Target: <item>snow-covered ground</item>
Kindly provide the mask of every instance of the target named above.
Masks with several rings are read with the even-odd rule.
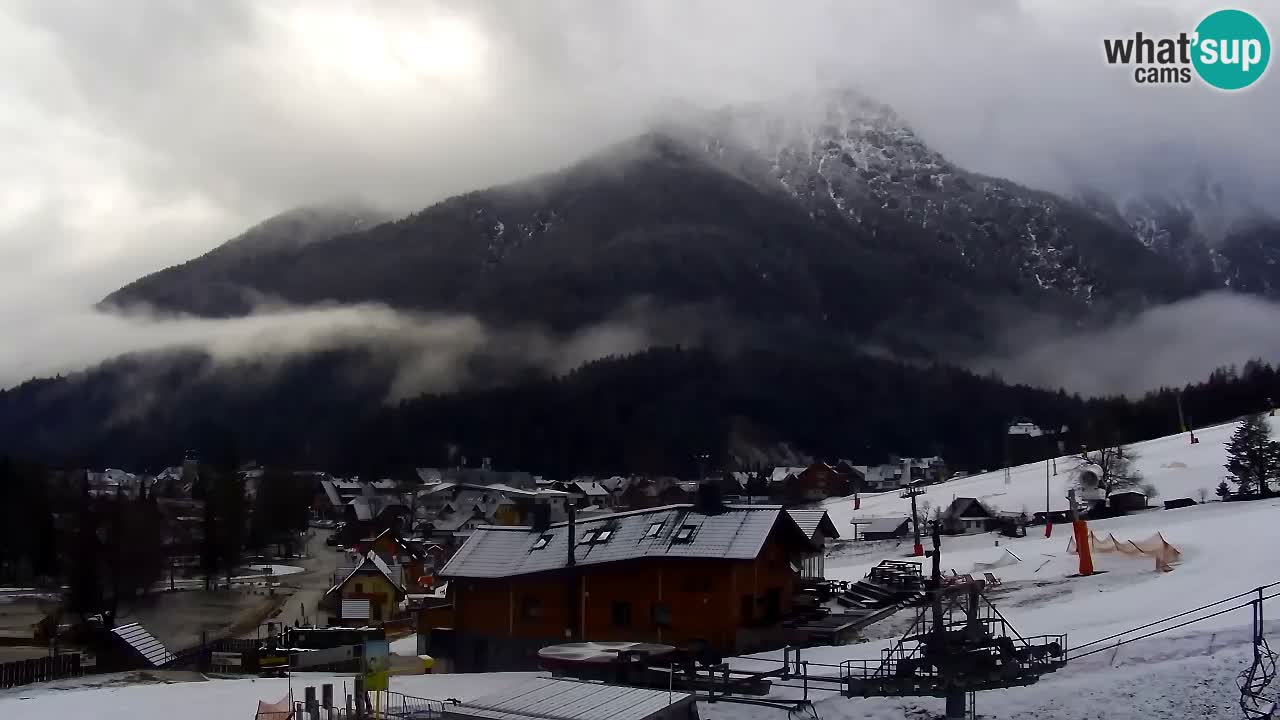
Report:
[[[1133,444],[1129,448],[1137,453],[1136,467],[1158,490],[1159,496],[1153,503],[1175,498],[1188,497],[1198,500],[1198,492],[1203,489],[1215,500],[1214,489],[1224,477],[1225,444],[1235,427],[1234,422],[1197,430],[1198,444],[1192,445],[1186,433]],[[1039,462],[1010,468],[1008,485],[1001,470],[966,477],[927,487],[927,492],[916,501],[945,509],[956,497],[974,497],[997,510],[1032,513],[1045,510],[1046,494],[1045,462]],[[910,516],[910,502],[894,492],[861,495],[861,510],[855,511],[851,497],[828,500],[824,506],[842,534],[853,534],[849,523],[852,518],[905,517]],[[1071,469],[1079,463],[1077,458],[1068,456],[1055,459],[1058,474],[1049,476],[1049,505],[1051,510],[1066,510],[1068,506],[1066,498]]]
[[[253,720],[258,701],[277,702],[287,695],[290,681],[284,679],[259,679],[132,683],[138,676],[92,676],[76,681],[30,686],[0,692],[0,718],[7,720],[79,720],[167,720],[178,717],[188,720]],[[391,678],[391,690],[416,697],[470,699],[493,692],[531,677],[535,673],[493,673],[489,674],[398,676]],[[317,686],[326,682],[334,684],[336,697],[343,696],[344,682],[348,692],[353,681],[351,676],[299,673],[292,680],[295,699],[302,699],[305,685]]]
[[[1012,539],[990,534],[943,538],[942,566],[963,573],[1012,551],[1020,561],[993,571],[1004,583],[988,595],[1022,635],[1066,633],[1074,647],[1280,579],[1280,564],[1268,559],[1280,544],[1280,499],[1239,503],[1214,502],[1176,510],[1152,510],[1120,518],[1089,522],[1094,533],[1139,541],[1158,532],[1182,554],[1173,572],[1158,572],[1152,557],[1095,554],[1096,576],[1076,578],[1077,557],[1066,553],[1070,527],[1056,527],[1050,539],[1035,527],[1027,538]],[[1240,718],[1235,676],[1251,662],[1250,613],[1245,609],[1086,657],[1028,687],[979,693],[979,715],[989,719],[1037,718],[1060,719]],[[276,701],[286,692],[284,680],[247,680],[94,687],[101,679],[0,691],[0,718],[92,717],[107,720],[146,720],[180,713],[193,719],[250,718],[258,700]],[[1224,476],[1225,443],[1233,428],[1232,424],[1196,431],[1202,442],[1191,446],[1185,434],[1138,444],[1139,468],[1165,499],[1198,496],[1201,488],[1211,491]],[[975,497],[1006,510],[1040,510],[1046,501],[1043,463],[1012,469],[1008,486],[1002,470],[929,487],[925,498],[944,507],[954,497]],[[818,716],[827,720],[850,718],[920,718],[941,715],[942,700],[927,698],[866,700],[814,695]],[[465,699],[497,690],[527,673],[394,677],[392,689],[415,696]],[[909,542],[844,543],[826,559],[828,577],[857,579],[883,558],[906,559],[912,547]],[[909,611],[872,628],[874,640],[854,645],[803,650],[806,661],[835,664],[846,659],[876,658],[911,619]],[[740,704],[701,704],[704,719],[785,720],[786,711]],[[864,496],[859,518],[907,514],[909,505],[894,493]],[[1050,479],[1050,506],[1064,509],[1067,472],[1075,463],[1070,458],[1058,460],[1059,475]],[[842,498],[825,504],[842,533],[851,535],[852,498]],[[776,653],[734,662],[743,667],[775,666]],[[412,636],[393,644],[396,652],[414,653]],[[795,690],[777,688],[776,697],[795,697]]]
[[[417,634],[411,634],[407,636],[391,642],[390,645],[390,651],[395,654],[409,656],[417,654]]]
[[[303,572],[304,568],[298,566],[271,564],[272,565],[255,564],[248,565],[246,569],[260,573],[265,573],[277,577],[285,575],[289,575]],[[255,576],[244,576],[247,577],[257,577]]]

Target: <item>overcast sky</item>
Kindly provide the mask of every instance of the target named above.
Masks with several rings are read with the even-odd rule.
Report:
[[[1126,5],[1098,0],[991,2],[617,0],[384,0],[0,0],[0,231],[0,354],[0,387],[36,373],[69,369],[126,349],[163,344],[165,330],[96,317],[87,307],[124,282],[199,254],[267,216],[300,204],[354,196],[400,211],[414,210],[451,194],[553,168],[641,129],[674,107],[704,107],[775,98],[825,85],[852,84],[895,106],[937,148],[965,166],[1060,191],[1082,176],[1119,193],[1149,172],[1148,160],[1182,156],[1263,196],[1273,197],[1280,146],[1273,138],[1280,82],[1272,76],[1244,93],[1224,94],[1201,87],[1137,88],[1126,71],[1102,63],[1102,37],[1188,30],[1216,4],[1167,1]],[[1253,3],[1236,3],[1280,29],[1280,16]]]

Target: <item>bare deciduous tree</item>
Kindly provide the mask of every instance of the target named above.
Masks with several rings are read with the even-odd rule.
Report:
[[[1125,446],[1114,446],[1086,452],[1080,455],[1074,482],[1079,489],[1087,489],[1084,484],[1088,475],[1096,475],[1097,486],[1107,498],[1115,492],[1142,487],[1143,477],[1136,467],[1137,454]]]

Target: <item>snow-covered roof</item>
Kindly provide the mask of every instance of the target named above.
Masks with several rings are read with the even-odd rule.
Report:
[[[829,516],[826,510],[816,509],[797,509],[786,511],[810,540],[814,540],[820,527],[830,538],[838,538],[839,534]]]
[[[321,485],[330,504],[336,507],[342,505],[343,501],[338,493],[337,489],[333,481],[329,480],[322,480]]]
[[[631,482],[630,478],[619,476],[614,476],[609,478],[598,481],[601,485],[611,492],[624,492]]]
[[[805,467],[791,466],[780,466],[774,468],[770,477],[770,482],[775,483],[784,481],[788,475],[798,475],[806,469]]]
[[[541,720],[545,718],[571,718],[575,720],[645,720],[654,716],[671,717],[689,715],[688,709],[672,714],[670,706],[692,706],[693,696],[684,692],[672,694],[665,690],[630,687],[558,678],[540,677],[477,699],[454,705],[446,705],[446,714],[451,717],[493,720]]]
[[[1126,488],[1124,489],[1115,490],[1110,493],[1110,497],[1113,498],[1120,495],[1135,495],[1143,497],[1147,497],[1147,493],[1140,488]]]
[[[583,481],[578,481],[573,484],[581,492],[588,496],[605,496],[609,494],[608,490],[598,482],[593,481],[589,482]]]
[[[860,532],[864,534],[869,533],[889,533],[898,530],[904,523],[908,523],[910,519],[905,517],[892,517],[888,518],[879,518],[856,520],[852,522],[862,526]]]
[[[326,595],[336,592],[354,576],[367,568],[372,567],[385,577],[391,585],[401,593],[406,591],[399,579],[374,551],[370,550],[364,557],[361,563],[351,570],[346,576],[327,591]]]
[[[469,513],[465,512],[455,512],[441,515],[430,520],[431,527],[437,532],[447,531],[450,532],[457,531],[469,522],[474,522],[487,523],[488,519],[483,517],[478,519],[473,512]]]
[[[1031,437],[1041,437],[1044,433],[1040,427],[1030,422],[1022,422],[1011,425],[1006,432],[1010,435],[1023,435]]]
[[[782,511],[779,506],[728,506],[722,514],[706,515],[696,512],[691,505],[673,505],[583,520],[576,524],[575,562],[579,565],[598,564],[649,557],[687,557],[729,559],[753,559],[758,555]],[[567,564],[568,523],[556,523],[543,532],[534,532],[531,528],[486,526],[478,528],[438,574],[442,577],[504,577],[559,569]],[[583,544],[583,539],[598,531],[612,531],[603,541]]]

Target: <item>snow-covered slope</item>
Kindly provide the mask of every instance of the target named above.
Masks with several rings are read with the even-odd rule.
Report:
[[[1168,499],[1188,497],[1198,500],[1198,492],[1203,489],[1213,498],[1213,490],[1225,476],[1225,444],[1235,427],[1235,422],[1196,430],[1199,443],[1192,445],[1186,433],[1133,444],[1130,448],[1137,453],[1136,466],[1147,481],[1155,486],[1159,494],[1155,504]],[[1044,510],[1046,501],[1046,475],[1044,462],[1010,468],[1008,485],[1003,470],[974,475],[931,486],[917,502],[945,508],[957,497],[974,497],[995,510],[1032,513]],[[850,522],[853,518],[910,516],[910,502],[894,492],[861,495],[861,510],[853,511],[853,497],[829,500],[824,506],[842,533],[852,535]],[[1049,474],[1049,509],[1067,510],[1066,496],[1071,471],[1080,461],[1067,455],[1056,459],[1057,475]]]

